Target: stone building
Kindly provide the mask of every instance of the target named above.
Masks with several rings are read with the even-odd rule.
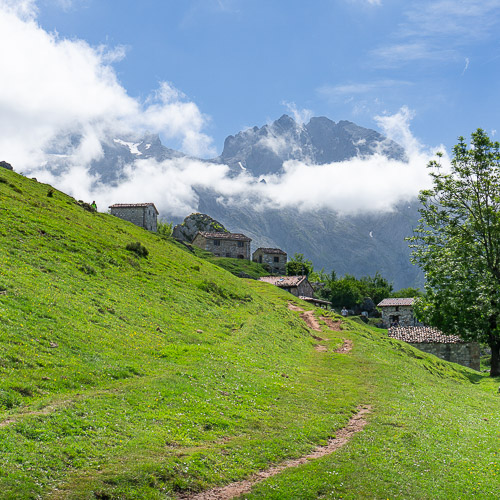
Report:
[[[242,234],[236,233],[214,232],[205,232],[199,231],[192,242],[192,244],[204,250],[212,252],[215,256],[235,258],[250,260],[250,243],[252,240],[248,237]]]
[[[252,254],[252,260],[255,262],[266,265],[271,273],[283,275],[287,273],[286,272],[287,254],[283,250],[276,248],[259,248]]]
[[[267,276],[259,278],[260,281],[266,282],[274,285],[288,292],[297,297],[304,298],[306,297],[313,298],[313,289],[306,276]]]
[[[404,341],[416,348],[420,350],[434,355],[444,360],[460,364],[476,370],[480,370],[480,348],[477,342],[466,342],[456,335],[446,335],[436,329],[430,327],[420,326],[410,327],[393,327],[388,329],[388,333],[389,337]]]
[[[414,298],[386,298],[376,306],[381,308],[382,320],[384,328],[388,328],[395,323],[400,326],[416,326],[418,322],[414,316],[413,311]]]
[[[115,204],[110,206],[110,213],[122,219],[130,222],[147,230],[155,232],[157,231],[157,217],[159,213],[154,204],[152,203],[138,203],[136,204]]]

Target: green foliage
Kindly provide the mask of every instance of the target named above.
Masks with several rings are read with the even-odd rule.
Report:
[[[313,265],[311,261],[306,259],[303,254],[299,253],[295,253],[292,259],[289,260],[286,265],[286,272],[288,276],[293,276],[308,275],[313,272]]]
[[[404,288],[397,291],[391,293],[389,297],[396,298],[418,298],[423,296],[423,291],[417,288],[409,287],[408,288]]]
[[[49,188],[47,192],[47,197],[53,197],[54,193],[54,189],[53,188]]]
[[[492,350],[491,375],[500,375],[500,143],[491,141],[483,130],[479,129],[472,134],[470,149],[462,137],[455,147],[450,173],[445,173],[437,160],[429,164],[434,187],[419,194],[422,205],[420,223],[410,240],[413,262],[421,267],[426,277],[426,296],[417,302],[415,309],[419,318],[447,333],[460,335],[463,339],[487,342]]]
[[[173,227],[173,222],[168,223],[166,222],[158,222],[157,225],[157,235],[161,237],[166,238],[170,237],[172,235]]]
[[[139,242],[132,242],[127,244],[125,248],[129,251],[135,253],[138,257],[142,257],[147,258],[147,257],[149,253],[148,249]]]
[[[364,299],[368,299],[376,305],[384,298],[389,297],[392,291],[392,285],[383,277],[377,272],[374,277],[366,276],[359,279],[352,275],[347,274],[338,280],[333,270],[330,276],[323,274],[325,286],[319,293],[325,298],[330,301],[335,308],[340,308],[345,306],[349,309],[364,309],[365,302],[370,302]]]

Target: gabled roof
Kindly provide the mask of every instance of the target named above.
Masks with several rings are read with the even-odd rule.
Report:
[[[333,304],[329,301],[324,300],[311,297],[303,296],[299,296],[300,299],[308,302],[317,303],[327,305],[331,305]]]
[[[295,287],[299,286],[308,277],[304,276],[267,276],[259,278],[260,281],[266,282],[282,288]]]
[[[243,234],[239,233],[214,232],[209,232],[199,231],[196,236],[200,235],[208,239],[219,239],[228,240],[245,241],[249,242],[253,240]]]
[[[284,251],[278,248],[265,248],[261,247],[256,250],[255,250],[254,254],[259,251],[261,251],[264,253],[270,254],[274,254],[287,255]]]
[[[465,343],[465,341],[456,335],[446,335],[439,330],[431,327],[392,327],[388,329],[389,337],[404,341],[410,343],[457,343]]]
[[[395,306],[412,306],[414,303],[415,299],[413,298],[386,298],[381,301],[377,306],[378,307]]]
[[[159,215],[159,213],[157,209],[154,204],[155,203],[138,203],[134,204],[114,204],[108,207],[111,208],[126,208],[147,207],[152,206],[155,210],[157,215]]]

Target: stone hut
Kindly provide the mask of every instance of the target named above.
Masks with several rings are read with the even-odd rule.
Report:
[[[434,355],[444,360],[456,363],[480,371],[480,351],[479,344],[475,342],[468,343],[456,335],[446,335],[434,328],[422,326],[408,327],[403,327],[392,327],[388,329],[388,333],[389,337],[404,341],[416,348],[420,350]]]
[[[130,222],[145,229],[153,232],[157,232],[157,216],[160,214],[153,203],[138,203],[136,204],[114,204],[109,207],[111,214]]]
[[[306,276],[268,276],[259,278],[260,281],[266,282],[274,285],[288,292],[297,297],[304,298],[313,298],[313,289]]]
[[[413,306],[415,299],[413,298],[386,298],[376,306],[381,308],[382,317],[382,321],[384,328],[388,328],[395,323],[396,323],[400,326],[408,327],[417,325],[417,321],[413,313]]]
[[[259,248],[252,254],[252,260],[255,262],[266,265],[271,273],[283,275],[286,273],[287,254],[283,250],[276,248]]]
[[[216,256],[223,257],[236,258],[250,260],[250,243],[252,240],[248,237],[242,234],[236,233],[214,232],[204,232],[200,231],[196,235],[192,242],[192,244],[204,250],[212,252]]]

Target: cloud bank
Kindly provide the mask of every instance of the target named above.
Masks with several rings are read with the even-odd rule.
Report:
[[[0,80],[0,150],[3,156],[24,170],[44,162],[44,154],[63,138],[75,134],[83,136],[84,142],[96,144],[104,135],[150,130],[160,133],[165,138],[178,141],[186,152],[196,155],[214,154],[211,139],[201,131],[208,121],[201,111],[170,83],[161,81],[158,89],[144,101],[130,96],[119,82],[111,63],[124,56],[122,48],[93,47],[82,40],[68,40],[43,30],[36,22],[36,3],[31,0],[0,0],[0,46],[10,49],[0,51],[0,61],[3,76]],[[93,153],[99,155],[98,147]]]
[[[122,49],[93,47],[84,41],[62,39],[56,34],[46,32],[37,23],[35,1],[0,0],[0,43],[11,50],[0,52],[0,62],[6,76],[0,80],[0,143],[1,159],[13,164],[16,170],[37,177],[39,181],[48,182],[79,199],[96,200],[101,211],[113,203],[154,202],[164,218],[183,217],[198,209],[198,192],[209,189],[221,203],[241,205],[246,202],[257,208],[296,208],[300,210],[332,209],[345,214],[391,210],[396,203],[412,198],[430,182],[425,167],[434,152],[425,149],[412,135],[409,126],[413,114],[405,107],[397,115],[377,117],[377,122],[386,135],[400,143],[407,150],[408,162],[389,161],[381,152],[343,162],[326,165],[312,165],[304,161],[286,161],[282,173],[255,178],[245,172],[235,177],[227,166],[184,157],[161,162],[151,159],[139,159],[125,166],[116,185],[106,185],[90,169],[91,162],[103,156],[102,143],[115,138],[140,135],[146,131],[160,133],[163,138],[179,142],[184,152],[194,156],[214,154],[211,138],[203,132],[208,120],[194,103],[168,82],[161,82],[158,89],[143,101],[129,95],[116,76],[112,63],[125,55]],[[60,152],[66,153],[64,168],[52,168],[51,159]],[[308,119],[309,112],[300,112],[293,103],[288,105],[300,120]],[[287,148],[282,143],[269,148]]]

